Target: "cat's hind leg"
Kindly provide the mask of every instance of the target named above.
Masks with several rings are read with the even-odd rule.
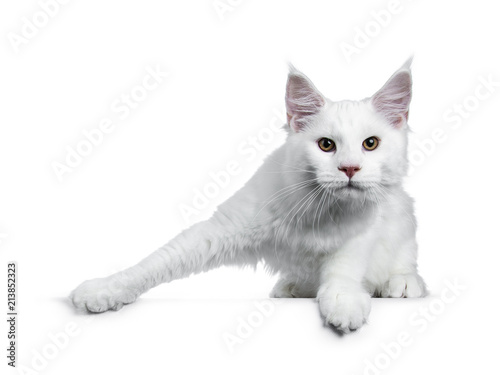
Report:
[[[282,275],[273,288],[270,294],[270,298],[315,298],[317,293],[317,286],[313,285],[313,284],[289,277],[283,277]]]

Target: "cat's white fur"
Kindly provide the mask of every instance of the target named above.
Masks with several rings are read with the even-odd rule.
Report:
[[[108,277],[86,281],[73,291],[70,297],[75,307],[92,312],[100,312],[121,307],[136,300],[144,292],[157,285],[224,265],[254,265],[262,260],[272,272],[279,272],[280,279],[271,293],[271,297],[315,297],[326,322],[345,332],[359,328],[368,318],[372,296],[393,297],[420,297],[426,293],[425,284],[417,272],[417,245],[415,237],[416,228],[412,200],[403,189],[402,181],[407,169],[407,122],[412,84],[409,59],[374,96],[363,100],[333,102],[323,96],[305,75],[291,67],[288,79],[286,97],[288,137],[286,143],[274,152],[244,187],[219,207],[209,220],[193,225],[135,266]],[[318,145],[318,140],[324,137],[332,139],[336,144],[335,152],[323,152]],[[362,147],[363,140],[373,136],[381,140],[377,149],[369,152]],[[361,168],[350,180],[345,172],[339,169],[347,165]]]

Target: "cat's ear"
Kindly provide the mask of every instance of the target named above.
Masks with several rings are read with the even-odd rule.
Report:
[[[380,90],[371,97],[371,101],[375,109],[384,115],[394,127],[400,128],[404,126],[408,119],[409,109],[412,93],[412,82],[411,69],[412,57],[410,57],[400,69],[394,73]]]
[[[290,70],[287,81],[285,101],[286,101],[287,120],[290,127],[296,132],[303,130],[307,124],[310,116],[319,112],[326,102],[324,97],[316,88],[309,78],[299,71],[290,64]]]

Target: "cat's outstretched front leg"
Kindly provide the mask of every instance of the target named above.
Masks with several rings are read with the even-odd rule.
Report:
[[[331,255],[322,266],[320,287],[317,295],[320,311],[326,322],[342,332],[359,329],[367,320],[371,309],[371,296],[363,286],[363,280],[369,260],[371,250],[369,246],[371,238],[369,234],[365,234],[349,241]]]
[[[78,309],[91,312],[101,312],[109,310],[118,310],[125,304],[133,302],[144,292],[162,283],[178,279],[232,262],[238,257],[238,246],[231,241],[231,236],[224,229],[223,224],[214,219],[193,226],[180,234],[171,241],[134,266],[130,268],[107,277],[85,281],[71,293],[70,300]]]

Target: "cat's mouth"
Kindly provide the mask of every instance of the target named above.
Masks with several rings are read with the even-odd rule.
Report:
[[[351,182],[348,182],[348,183],[335,189],[336,192],[339,193],[350,196],[357,193],[361,193],[366,189],[358,185]]]
[[[367,191],[369,190],[369,186],[365,186],[364,184],[357,182],[349,181],[347,182],[330,182],[323,185],[330,194],[338,199],[349,200],[354,199],[358,199],[366,195]]]
[[[354,183],[350,180],[344,187],[343,185],[343,188],[350,189],[357,189],[362,190],[362,187]]]
[[[357,190],[361,191],[367,189],[361,184],[357,183],[350,180],[351,181],[340,183],[331,183],[333,182],[324,183],[323,186],[330,190],[334,191],[339,190],[344,190],[348,191],[350,190],[352,191]]]

